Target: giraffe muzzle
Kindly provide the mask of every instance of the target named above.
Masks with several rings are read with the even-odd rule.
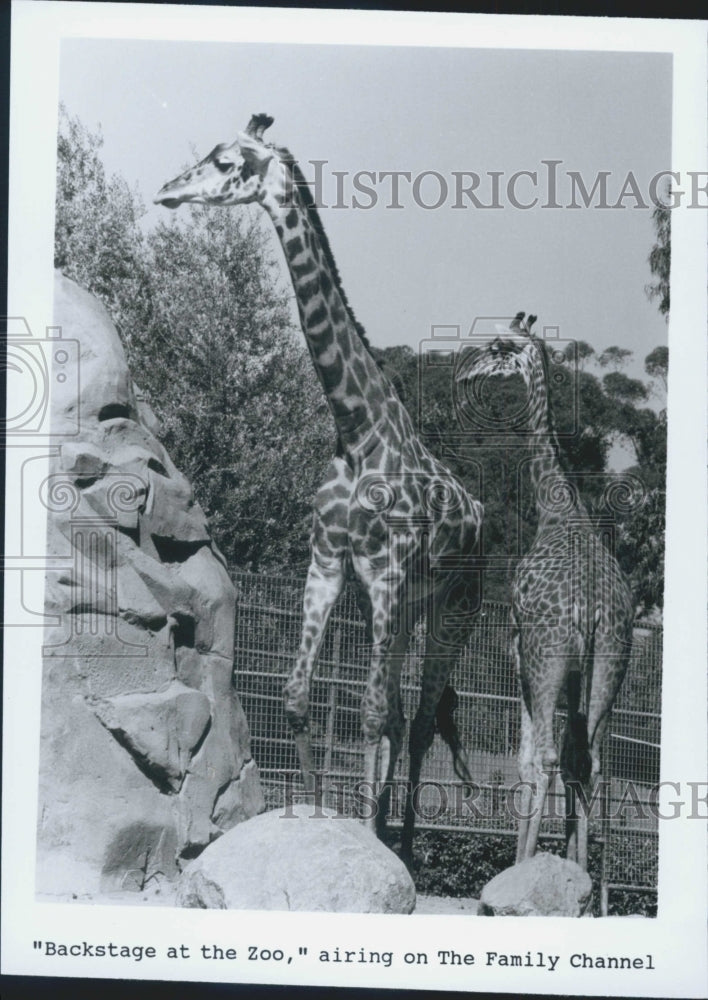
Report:
[[[173,210],[179,207],[182,202],[180,199],[170,198],[166,196],[161,196],[159,192],[153,200],[153,204],[162,205],[167,208]]]

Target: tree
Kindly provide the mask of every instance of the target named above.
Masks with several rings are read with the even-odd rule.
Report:
[[[602,368],[611,367],[616,370],[624,367],[632,356],[633,352],[630,350],[616,346],[610,346],[601,353],[598,358],[598,363]]]
[[[611,372],[603,377],[602,383],[606,394],[620,403],[629,403],[634,404],[647,399],[649,393],[647,388],[640,380],[631,378],[620,372]]]
[[[617,537],[617,555],[620,563],[628,574],[633,594],[642,611],[648,612],[655,607],[663,608],[664,574],[665,496],[664,484],[648,489],[643,495],[640,508],[629,515],[619,519]]]
[[[334,449],[334,426],[314,371],[297,332],[290,325],[286,301],[276,291],[265,231],[243,214],[190,206],[184,222],[160,223],[147,239],[151,271],[160,278],[153,283],[148,313],[141,311],[125,338],[134,371],[149,372],[149,392],[164,428],[163,440],[176,462],[193,482],[220,544],[232,567],[302,571],[308,564],[312,501]]]
[[[567,345],[564,352],[566,360],[572,363],[577,359],[577,363],[580,370],[584,370],[585,364],[587,360],[595,355],[595,350],[589,343],[582,341],[572,342]]]
[[[77,118],[72,118],[62,103],[59,112],[54,266],[102,299],[115,322],[120,320],[124,304],[138,297],[145,280],[143,239],[138,223],[145,210],[140,198],[121,177],[106,178],[100,155],[103,139],[100,132],[90,133]]]
[[[664,205],[660,205],[655,208],[652,216],[656,234],[656,240],[650,252],[648,260],[651,272],[655,277],[655,281],[645,286],[645,290],[650,300],[659,299],[658,306],[660,313],[668,318],[670,310],[670,272],[671,250],[671,209]]]
[[[645,370],[651,378],[658,379],[661,383],[665,393],[667,390],[668,366],[668,347],[664,345],[657,347],[646,356],[644,364]]]
[[[634,446],[638,462],[637,471],[647,489],[642,506],[630,516],[620,519],[618,537],[619,552],[629,559],[631,576],[635,595],[646,610],[663,605],[666,456],[667,432],[667,417],[665,409],[657,415],[649,410],[643,410],[632,419],[629,434]],[[671,211],[666,205],[658,205],[653,212],[656,240],[647,259],[655,281],[644,287],[650,300],[658,299],[659,312],[668,319],[670,307]],[[659,381],[666,393],[668,370],[668,348],[663,345],[656,348],[645,357],[644,367],[650,378]]]
[[[635,599],[644,612],[663,607],[666,456],[667,436],[666,409],[658,413],[647,407],[637,407],[634,403],[642,395],[637,391],[624,394],[624,399],[615,398],[615,408],[613,418],[617,431],[631,442],[636,456],[636,464],[625,472],[641,485],[633,503],[617,513],[617,556],[629,579]],[[646,396],[649,390],[639,382]],[[620,373],[611,373],[624,378]],[[633,394],[634,400],[627,398]]]
[[[120,177],[107,178],[100,159],[101,135],[91,132],[61,109],[58,144],[56,266],[103,300],[120,333],[131,370],[162,425],[162,440],[176,464],[189,478],[231,568],[272,568],[299,573],[308,563],[312,500],[334,446],[333,424],[298,331],[291,327],[286,298],[275,289],[274,265],[265,232],[240,214],[194,207],[144,236],[138,226],[143,204]]]

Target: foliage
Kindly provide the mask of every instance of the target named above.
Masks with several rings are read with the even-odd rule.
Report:
[[[655,348],[645,359],[645,370],[650,377],[660,380],[665,393],[667,388],[668,366],[668,347],[664,345]]]
[[[650,497],[649,506],[616,512],[618,542],[617,555],[634,588],[639,602],[646,609],[663,603],[663,530],[661,525],[666,458],[666,418],[641,404],[650,396],[648,385],[617,370],[609,371],[600,378],[583,368],[582,361],[592,357],[592,348],[578,344],[578,370],[573,370],[574,350],[565,351],[565,362],[554,363],[551,384],[551,404],[559,441],[561,462],[590,511],[606,518],[609,513],[601,498],[610,479],[606,468],[612,443],[626,440],[634,449],[636,464],[629,470],[642,484],[642,497]],[[402,387],[406,403],[430,449],[460,477],[472,494],[482,499],[485,507],[482,546],[483,556],[510,557],[528,548],[536,528],[536,510],[525,466],[528,445],[522,429],[509,431],[503,438],[486,436],[471,428],[466,398],[452,387],[450,370],[429,363],[425,355],[419,357],[409,348],[394,347],[378,353],[384,370]],[[525,388],[520,376],[499,380],[483,401],[490,420],[524,412]],[[487,600],[508,601],[510,569],[485,572],[484,595]],[[602,352],[605,369],[625,363],[632,352],[613,346]],[[669,362],[661,347],[646,359],[653,373]],[[636,545],[642,557],[636,560],[632,546]]]
[[[619,561],[627,567],[635,599],[645,612],[649,612],[653,607],[663,607],[665,507],[665,489],[663,485],[652,487],[646,492],[641,510],[622,519],[618,524],[617,553]]]
[[[125,340],[133,371],[151,372],[149,391],[164,428],[163,440],[174,459],[193,483],[231,567],[303,570],[307,566],[312,497],[323,475],[325,462],[333,447],[333,427],[308,357],[290,326],[285,301],[275,293],[275,281],[263,230],[239,213],[189,207],[187,224],[160,224],[147,239],[152,271],[157,275],[147,310],[138,316]]]
[[[145,212],[139,194],[132,191],[121,177],[106,178],[100,155],[103,139],[100,131],[91,134],[77,118],[70,118],[64,106],[60,104],[59,115],[54,266],[102,299],[115,322],[122,314],[124,304],[139,294],[145,277],[144,246],[139,220]]]
[[[122,337],[131,370],[162,425],[161,438],[178,467],[189,477],[231,567],[304,570],[308,562],[311,501],[333,447],[333,428],[320,388],[297,332],[290,327],[286,300],[278,291],[264,231],[241,214],[190,206],[185,222],[176,218],[143,236],[138,225],[143,206],[120,178],[107,179],[99,155],[102,140],[61,109],[58,148],[56,265],[104,301]]]
[[[516,838],[506,835],[476,834],[469,831],[454,832],[450,831],[420,830],[415,835],[413,877],[417,893],[454,898],[478,898],[483,888],[493,877],[515,863]],[[650,890],[642,891],[611,890],[609,896],[609,913],[616,916],[635,914],[656,917],[656,893]],[[600,916],[600,902],[598,889],[601,867],[600,848],[598,844],[589,844],[588,872],[594,885],[592,907],[594,916]],[[540,849],[548,853],[563,854],[563,843],[559,840],[544,840]],[[631,864],[629,869],[623,869],[628,884],[635,878],[639,883],[645,875],[644,869],[632,870]],[[656,839],[647,838],[646,848],[653,857],[656,853]],[[397,834],[392,830],[388,836],[392,847],[397,844]],[[610,870],[617,869],[610,854]],[[613,851],[613,840],[608,850]]]
[[[645,609],[663,605],[665,507],[666,443],[667,422],[665,409],[654,419],[646,416],[640,424],[635,424],[632,439],[648,490],[644,505],[635,518],[627,518],[620,527],[619,546],[625,553],[632,552],[632,577],[637,598]],[[660,204],[653,212],[656,239],[649,256],[649,267],[656,280],[644,287],[650,300],[658,299],[659,312],[668,320],[670,305],[671,209]],[[668,346],[660,345],[645,357],[645,370],[652,380],[658,381],[666,394],[669,358]]]
[[[461,834],[442,831],[418,830],[414,840],[414,867],[413,874],[417,893],[444,896],[452,898],[477,898],[488,882],[500,872],[514,864],[516,848],[515,838],[507,835],[476,835],[468,831]]]
[[[595,350],[588,342],[580,340],[574,343],[569,343],[566,347],[564,352],[566,360],[571,362],[576,358],[579,368],[583,370],[586,362],[595,356]]]
[[[598,358],[598,363],[602,368],[607,367],[620,368],[625,366],[632,357],[633,351],[616,346],[610,346],[601,353]]]
[[[636,403],[647,399],[648,393],[646,386],[639,379],[633,379],[620,372],[611,372],[603,377],[603,387],[607,395],[621,403]]]
[[[646,286],[645,290],[651,301],[658,298],[658,306],[660,313],[668,318],[670,310],[670,272],[671,250],[671,209],[663,205],[658,205],[653,212],[653,218],[656,235],[656,241],[649,255],[649,263],[651,271],[655,278],[654,282]]]

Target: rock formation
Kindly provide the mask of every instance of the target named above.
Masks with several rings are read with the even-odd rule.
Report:
[[[559,916],[576,917],[588,915],[592,892],[592,883],[587,873],[575,862],[541,851],[532,857],[504,870],[487,883],[481,894],[478,912],[480,916]]]
[[[57,273],[54,323],[62,328],[62,338],[78,341],[78,363],[55,384],[52,397],[53,456],[42,499],[48,510],[48,552],[65,567],[48,575],[45,605],[54,622],[45,635],[40,762],[37,891],[44,894],[90,895],[103,891],[144,888],[150,881],[175,878],[183,864],[226,830],[258,813],[264,805],[257,769],[250,756],[248,727],[232,683],[234,589],[188,480],[177,470],[157,438],[158,422],[133,385],[118,334],[102,304],[76,284]]]
[[[331,810],[301,804],[261,814],[227,833],[187,866],[178,883],[177,902],[186,907],[354,913],[411,913],[415,905],[415,886],[405,866],[398,857],[357,820],[341,817]]]

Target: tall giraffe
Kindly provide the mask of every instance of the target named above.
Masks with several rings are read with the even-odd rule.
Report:
[[[419,706],[409,732],[410,766],[401,855],[410,862],[415,818],[414,797],[424,756],[434,737],[435,725],[451,747],[457,777],[471,780],[452,714],[456,698],[447,680],[468,635],[481,594],[473,557],[482,518],[482,507],[422,444],[397,393],[372,356],[366,337],[348,303],[316,205],[291,152],[263,142],[263,134],[274,119],[255,114],[233,143],[219,145],[197,165],[163,186],[154,201],[173,209],[185,201],[226,206],[254,203],[263,207],[274,224],[293,282],[304,337],[336,425],[338,448],[314,501],[311,560],[306,583],[300,649],[284,692],[286,714],[293,733],[306,786],[312,788],[313,759],[308,719],[310,682],[330,612],[348,576],[353,576],[371,639],[370,669],[360,709],[364,746],[364,783],[373,791],[392,779],[405,728],[399,686],[401,665],[414,623],[426,612],[428,624]],[[368,823],[382,834],[388,806],[385,789]]]
[[[532,317],[524,324],[524,313],[518,313],[508,329],[482,347],[473,349],[461,365],[459,379],[475,379],[478,396],[485,377],[520,374],[526,386],[527,399],[523,420],[528,437],[530,477],[539,521],[532,547],[518,565],[512,582],[511,653],[519,676],[522,697],[519,772],[523,783],[516,863],[535,854],[544,805],[552,774],[559,763],[553,735],[553,717],[563,685],[566,691],[568,720],[560,757],[561,773],[566,790],[566,855],[587,869],[587,810],[577,810],[576,796],[581,785],[586,797],[600,779],[600,748],[613,704],[626,671],[632,638],[633,605],[629,587],[613,554],[602,541],[577,493],[562,471],[549,398],[549,367],[545,343],[531,334]]]

